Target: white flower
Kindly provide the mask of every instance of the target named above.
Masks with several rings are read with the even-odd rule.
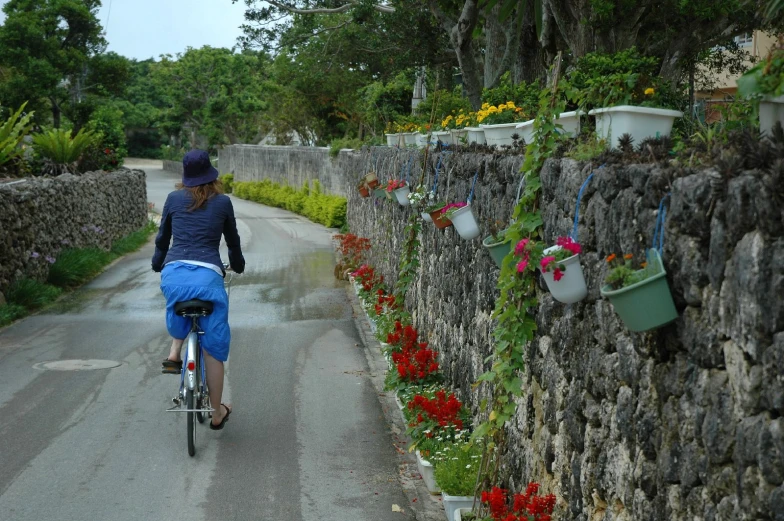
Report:
[[[469,469],[471,468],[471,465],[469,464],[464,468]]]

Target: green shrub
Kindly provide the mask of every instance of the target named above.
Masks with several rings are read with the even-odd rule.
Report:
[[[45,159],[45,173],[56,175],[66,172],[77,173],[77,162],[84,153],[97,142],[100,136],[88,130],[82,129],[74,137],[71,130],[53,129],[33,136],[33,147],[36,153]]]
[[[340,138],[332,141],[329,146],[330,146],[329,155],[334,158],[338,156],[341,149],[350,149],[359,150],[365,143],[361,140],[357,138]]]
[[[55,300],[61,294],[61,289],[32,279],[23,278],[12,283],[7,292],[7,302],[20,306],[28,310],[35,310]]]
[[[4,326],[25,315],[27,311],[24,307],[16,304],[9,304],[0,306],[0,327]]]
[[[307,183],[299,189],[286,185],[280,185],[267,179],[257,182],[236,182],[232,184],[234,196],[271,206],[282,208],[304,216],[313,221],[332,228],[342,228],[346,222],[347,201],[344,197],[322,193],[320,184],[316,179],[311,187]]]
[[[232,193],[233,184],[234,180],[234,175],[229,173],[230,174],[224,174],[219,177],[223,185],[225,193]]]
[[[21,107],[6,120],[0,127],[0,166],[7,170],[7,165],[20,159],[24,151],[20,146],[24,137],[32,127],[32,118],[34,113],[31,112],[23,116],[21,115],[27,103],[24,103]]]

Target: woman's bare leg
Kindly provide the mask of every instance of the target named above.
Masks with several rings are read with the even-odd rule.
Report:
[[[224,384],[224,363],[215,359],[205,351],[204,358],[207,375],[207,384],[209,389],[210,403],[214,411],[212,414],[212,425],[219,425],[226,414],[226,409],[221,406],[221,402]],[[232,406],[228,406],[230,411]]]
[[[181,351],[184,339],[173,339],[168,358],[168,360],[173,361],[181,361]]]

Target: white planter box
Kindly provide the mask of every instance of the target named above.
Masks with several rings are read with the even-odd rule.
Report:
[[[408,196],[410,192],[410,186],[406,185],[393,191],[393,193],[396,198],[398,202],[401,206],[408,206],[410,203]]]
[[[430,494],[437,495],[441,493],[440,489],[435,482],[434,473],[434,469],[432,465],[429,461],[423,459],[419,451],[416,451],[418,469]]]
[[[478,127],[466,127],[467,134],[467,138],[468,144],[476,143],[479,144],[486,144],[485,134],[483,129]]]
[[[474,501],[474,497],[470,496],[452,496],[442,493],[442,500],[448,521],[454,521],[457,519],[456,514],[457,511],[466,509],[469,511],[473,507]]]
[[[389,146],[396,146],[399,144],[400,140],[400,134],[385,134],[388,147]]]
[[[452,140],[452,143],[457,144],[467,144],[467,137],[468,131],[465,129],[456,129],[450,131]]]
[[[487,145],[493,145],[497,146],[508,145],[512,145],[513,141],[512,135],[516,134],[520,135],[520,131],[516,128],[519,123],[515,122],[515,123],[488,125],[484,125],[480,124],[480,128],[484,130],[485,137]]]
[[[460,237],[466,240],[470,240],[479,236],[480,232],[478,225],[471,209],[471,205],[467,203],[467,205],[457,210],[451,219],[453,225]]]
[[[618,138],[627,133],[632,136],[635,145],[639,145],[644,139],[661,137],[670,135],[675,118],[684,116],[682,112],[673,110],[624,105],[620,106],[590,110],[589,115],[596,116],[596,133],[601,138],[608,138],[608,143],[611,148],[618,148]]]
[[[562,128],[559,132],[572,137],[579,134],[580,120],[580,116],[583,112],[577,111],[563,112],[556,120],[556,124],[560,124]],[[534,128],[533,126],[534,120],[531,120],[518,124],[517,127],[520,131],[521,136],[525,141],[526,145],[532,143],[534,139]]]
[[[566,304],[570,304],[578,302],[586,297],[588,293],[587,286],[584,277],[579,258],[579,254],[570,257],[558,263],[565,266],[565,270],[562,277],[559,281],[555,281],[553,273],[554,269],[551,265],[547,272],[541,273],[551,294],[555,300]],[[559,246],[554,246],[543,250],[544,257],[562,248]]]
[[[463,521],[463,515],[471,512],[473,510],[470,508],[458,508],[454,513],[454,521]]]
[[[417,133],[416,136],[416,143],[417,147],[421,148],[425,148],[427,145],[430,139],[430,134]]]
[[[451,132],[447,131],[432,132],[432,141],[435,142],[440,141],[443,143],[448,145],[453,144]]]
[[[760,123],[760,130],[763,135],[772,136],[772,129],[778,121],[784,128],[784,96],[774,97],[767,96],[760,101],[759,115]]]
[[[406,146],[416,146],[417,144],[417,134],[419,133],[404,133],[402,134],[403,140],[403,145]]]

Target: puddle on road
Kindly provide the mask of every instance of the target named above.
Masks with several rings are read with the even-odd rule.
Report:
[[[235,310],[243,301],[248,299],[265,304],[274,304],[278,309],[280,319],[288,321],[311,320],[337,320],[351,318],[351,308],[347,305],[343,284],[334,278],[334,254],[330,251],[304,253],[292,257],[287,265],[261,273],[247,273],[234,277],[232,284],[231,304]]]

